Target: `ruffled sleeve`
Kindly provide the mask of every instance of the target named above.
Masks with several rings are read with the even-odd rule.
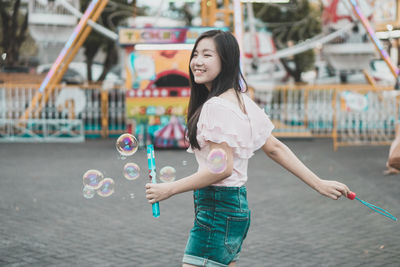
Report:
[[[254,151],[260,148],[271,134],[272,130],[274,129],[274,125],[262,109],[247,96],[243,94],[246,109],[248,114],[244,114],[239,108],[228,101],[217,97],[210,98],[203,106],[197,125],[197,140],[201,149],[205,148],[208,140],[215,143],[227,143],[233,150],[234,156],[239,158],[246,159],[250,158],[254,153]],[[194,152],[190,146],[187,151],[192,153]]]
[[[253,146],[254,150],[258,149],[264,145],[267,139],[271,135],[273,128],[274,130],[274,125],[269,118],[265,112],[253,101],[246,95],[243,94],[243,98],[245,99],[246,107],[251,122]]]
[[[197,139],[200,146],[202,148],[206,146],[206,142],[209,141],[216,143],[226,143],[233,149],[233,153],[235,157],[246,159],[250,158],[253,154],[255,149],[255,144],[258,145],[259,141],[255,143],[252,123],[247,115],[240,111],[241,110],[225,100],[214,96],[203,105],[202,111],[197,126]],[[258,132],[257,134],[258,138],[262,138]],[[255,127],[260,131],[259,127]]]
[[[247,158],[251,152],[248,145],[248,140],[249,134],[244,125],[239,125],[244,122],[240,119],[240,115],[235,113],[229,106],[224,105],[225,103],[218,98],[214,97],[207,101],[203,106],[197,126],[197,139],[201,148],[205,147],[207,140],[216,143],[227,143],[233,150],[234,154],[242,158]]]

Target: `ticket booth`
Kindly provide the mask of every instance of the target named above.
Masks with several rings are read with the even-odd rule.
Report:
[[[119,33],[119,43],[124,49],[124,67],[126,75],[125,85],[127,89],[126,96],[126,120],[128,124],[128,130],[137,137],[140,147],[150,143],[159,148],[186,148],[188,144],[184,143],[184,134],[186,126],[186,119],[190,93],[189,78],[189,62],[191,50],[196,39],[202,32],[217,28],[211,27],[187,27],[183,28],[120,28]]]

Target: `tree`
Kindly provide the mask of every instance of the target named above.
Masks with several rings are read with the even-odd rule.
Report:
[[[191,9],[191,4],[189,3],[184,3],[181,7],[177,7],[175,3],[174,2],[170,2],[169,5],[168,12],[170,16],[174,19],[179,19],[184,20],[186,25],[189,26],[193,25],[192,24],[192,20],[194,19],[194,16]]]
[[[1,20],[2,36],[1,45],[4,53],[6,53],[5,65],[10,67],[18,65],[19,61],[20,48],[27,37],[28,19],[28,11],[24,16],[20,12],[20,6],[21,2],[20,0],[10,1],[6,1],[0,0],[0,12]],[[21,23],[21,16],[23,17]]]
[[[84,53],[86,58],[88,74],[88,80],[92,81],[91,67],[95,57],[99,51],[103,50],[106,54],[103,64],[103,71],[98,80],[99,81],[103,81],[111,68],[118,63],[118,53],[116,41],[110,39],[95,31],[91,31],[83,46],[85,49]],[[109,2],[107,6],[103,11],[97,23],[98,23],[111,30],[117,33],[117,28],[127,17],[131,16],[135,13],[140,13],[143,11],[136,8],[136,1],[133,1],[132,5],[126,5],[126,0],[114,0]],[[92,0],[81,0],[81,11],[84,12],[91,1]]]
[[[292,3],[288,5],[266,4],[254,4],[254,9],[256,16],[263,21],[272,32],[275,44],[279,49],[286,48],[291,43],[295,44],[313,37],[321,32],[322,30],[321,16],[322,10],[315,5],[311,5],[307,0],[292,0]],[[294,78],[296,82],[301,82],[301,73],[305,71],[310,70],[314,67],[314,60],[315,56],[313,50],[309,50],[293,56],[293,67],[288,63],[289,59],[285,58],[281,59],[281,61],[288,73]]]

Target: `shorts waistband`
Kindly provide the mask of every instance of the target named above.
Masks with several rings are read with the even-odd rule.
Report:
[[[227,211],[231,212],[233,211],[237,212],[248,211],[247,191],[245,186],[237,187],[209,186],[208,186],[197,190],[193,191],[195,208],[197,210],[214,210]]]
[[[235,187],[217,186],[209,186],[202,188],[195,191],[240,191],[238,192],[246,191],[246,186]]]

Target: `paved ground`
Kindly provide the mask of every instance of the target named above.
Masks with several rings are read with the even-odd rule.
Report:
[[[180,266],[182,255],[193,218],[192,195],[188,192],[161,203],[161,218],[154,219],[144,197],[144,185],[147,181],[147,163],[144,151],[139,151],[133,156],[124,160],[120,159],[114,147],[115,140],[89,140],[81,144],[30,144],[0,143],[0,266]],[[373,212],[358,202],[345,199],[335,201],[319,196],[259,151],[250,161],[250,178],[248,185],[249,202],[252,210],[252,223],[238,266],[400,266],[400,234],[399,223]],[[309,167],[322,176],[344,182],[363,199],[385,208],[400,218],[400,176],[382,176],[388,147],[356,147],[342,148],[333,153],[331,140],[316,139],[300,141],[284,141]],[[115,193],[109,197],[103,198],[97,195],[91,199],[85,199],[82,194],[82,174],[89,169],[98,169],[115,180]],[[192,155],[180,150],[156,151],[156,163],[158,167],[169,165],[175,168],[179,177],[188,175],[197,168]],[[141,178],[130,182],[122,177],[122,166],[129,161],[134,161],[142,167]]]

